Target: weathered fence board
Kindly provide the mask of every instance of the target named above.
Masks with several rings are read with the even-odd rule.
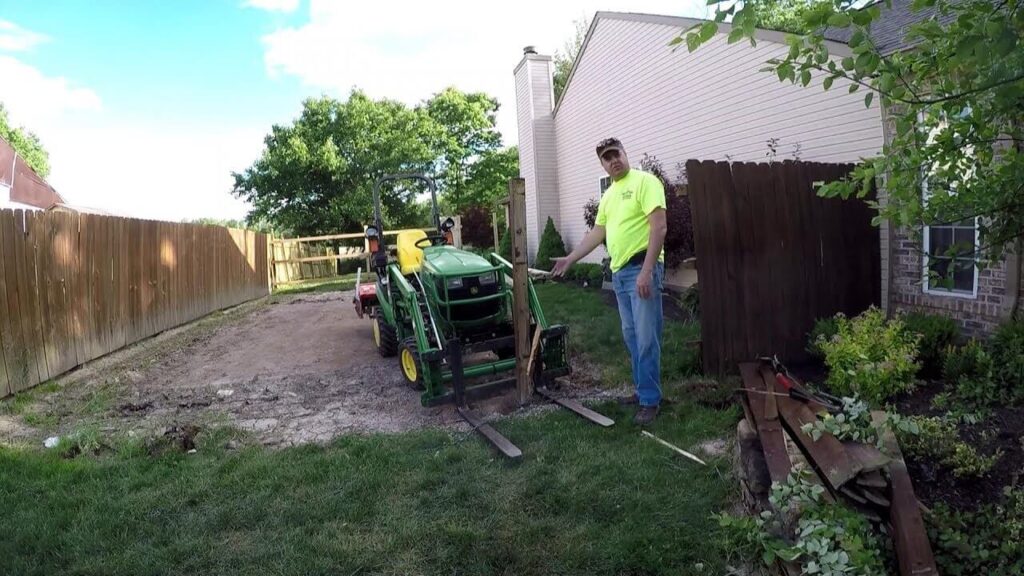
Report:
[[[773,354],[791,363],[806,360],[806,338],[816,319],[842,312],[855,315],[880,300],[880,258],[878,229],[871,224],[872,211],[864,200],[823,199],[816,194],[814,183],[839,180],[852,170],[852,165],[793,162],[762,164],[690,161],[686,165],[693,216],[700,290],[703,361],[707,373],[733,372],[738,363]]]
[[[269,294],[266,234],[215,227],[58,212],[0,210],[0,397],[21,391],[112,351],[214,311]]]

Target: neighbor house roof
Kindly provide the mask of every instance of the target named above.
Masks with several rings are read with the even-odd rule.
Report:
[[[934,17],[942,24],[947,24],[955,19],[955,14],[937,15],[936,7],[926,7],[916,10],[912,8],[913,0],[891,0],[891,8],[887,7],[884,1],[879,1],[871,5],[881,7],[881,17],[872,23],[869,35],[881,54],[886,55],[912,47],[915,43],[907,41],[906,36],[908,30],[911,25]],[[828,30],[827,35],[836,40],[846,43],[852,35],[853,30],[849,28],[834,30]]]
[[[63,197],[31,168],[6,140],[0,137],[0,194],[7,193],[4,197],[0,197],[0,204],[25,205],[42,209],[48,208],[56,203],[64,203]]]

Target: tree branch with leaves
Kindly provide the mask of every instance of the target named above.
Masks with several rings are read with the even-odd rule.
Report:
[[[1024,176],[1024,19],[1023,0],[914,0],[909,7],[917,20],[907,28],[899,49],[878,47],[872,31],[892,7],[892,0],[886,0],[864,7],[862,1],[828,0],[814,3],[799,13],[799,24],[784,38],[789,48],[786,56],[768,61],[764,71],[775,74],[779,80],[807,87],[817,77],[826,91],[841,81],[850,94],[864,90],[866,107],[879,100],[895,129],[878,157],[864,159],[847,179],[821,186],[819,194],[830,197],[866,197],[876,179],[884,179],[885,202],[872,204],[878,211],[877,223],[886,220],[916,235],[926,225],[977,218],[981,262],[997,260],[1010,244],[1024,236],[1024,213],[1018,200]],[[715,18],[683,32],[672,44],[686,44],[691,53],[713,39],[726,21],[731,21],[727,41],[731,43],[745,39],[755,45],[758,22],[778,4],[777,0],[713,1]],[[833,42],[845,39],[845,47]]]

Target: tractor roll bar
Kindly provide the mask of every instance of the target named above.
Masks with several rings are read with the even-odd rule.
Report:
[[[380,191],[381,185],[387,182],[402,180],[418,180],[424,182],[427,186],[431,194],[432,206],[432,214],[434,227],[440,232],[441,228],[440,217],[436,194],[436,187],[433,179],[424,174],[416,173],[401,173],[386,175],[380,178],[375,182],[373,190],[374,204],[374,221],[379,234],[383,234],[383,230],[381,210]]]

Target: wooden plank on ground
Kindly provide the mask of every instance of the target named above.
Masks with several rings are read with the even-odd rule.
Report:
[[[894,544],[901,576],[937,576],[938,572],[921,513],[919,503],[914,492],[911,479],[903,459],[896,437],[887,426],[880,426],[884,431],[881,437],[883,447],[893,458],[888,468],[892,484],[891,497],[892,505],[889,510]],[[874,411],[871,415],[875,423],[881,425],[885,419],[885,412]]]
[[[852,462],[847,456],[843,446],[837,439],[829,434],[824,434],[816,441],[800,429],[803,425],[816,422],[818,418],[807,405],[787,397],[778,397],[778,408],[781,419],[791,436],[797,443],[812,465],[826,481],[828,486],[836,493],[847,482],[854,478],[860,470],[860,464]],[[777,390],[782,391],[780,386]]]
[[[765,395],[749,392],[749,390],[765,390],[765,383],[759,372],[757,363],[741,363],[739,367],[744,387],[747,391],[747,401],[754,418],[753,424],[759,436],[772,482],[784,482],[790,473],[792,466],[785,444],[783,425],[779,420],[770,421],[765,418]]]

